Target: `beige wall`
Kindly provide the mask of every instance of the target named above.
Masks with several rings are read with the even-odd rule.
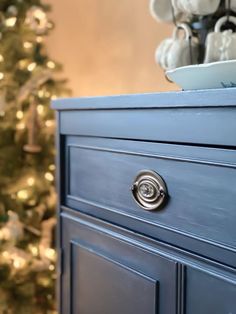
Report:
[[[157,45],[162,39],[170,35],[172,27],[164,24],[159,24],[153,20],[148,11],[149,0],[47,0],[53,7],[52,17],[56,24],[56,28],[51,35],[48,43],[51,56],[64,64],[65,75],[69,78],[74,95],[82,96],[89,95],[101,95],[127,93],[136,93],[168,90],[177,88],[172,84],[168,83],[165,79],[162,70],[154,63],[154,52]]]

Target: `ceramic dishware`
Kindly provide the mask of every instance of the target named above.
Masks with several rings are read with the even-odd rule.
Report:
[[[216,11],[220,4],[220,0],[172,0],[172,4],[175,10],[179,12],[183,12],[187,14],[201,15],[205,15],[212,14]]]
[[[221,31],[222,26],[228,21],[226,20],[228,20],[236,25],[236,17],[232,16],[226,17],[228,16],[223,16],[225,17],[220,18],[217,23],[216,23],[214,32],[209,33],[207,37],[206,44],[206,51],[204,63],[236,59],[236,33],[234,33],[231,29],[223,31]]]
[[[165,39],[156,50],[155,58],[157,63],[160,64],[163,69],[167,70],[172,69],[183,66],[197,63],[198,59],[198,43],[195,38],[192,38],[192,33],[190,28],[187,24],[181,23],[174,30],[172,38]],[[180,32],[181,28],[185,34],[184,38],[180,36]]]

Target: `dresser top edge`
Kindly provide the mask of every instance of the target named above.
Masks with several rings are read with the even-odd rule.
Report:
[[[115,109],[136,109],[159,108],[169,108],[214,107],[236,107],[236,88],[229,88],[227,89],[216,89],[208,90],[188,91],[166,92],[147,94],[133,94],[125,95],[105,96],[91,97],[69,98],[63,98],[52,101],[52,108],[59,111],[68,110],[84,110]]]

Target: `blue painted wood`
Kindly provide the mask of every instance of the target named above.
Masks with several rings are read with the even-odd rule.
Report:
[[[135,313],[139,314],[148,313],[152,314],[161,313],[166,313],[175,314],[176,304],[176,281],[177,263],[172,260],[163,257],[155,253],[140,248],[126,241],[120,241],[113,232],[112,237],[105,232],[103,232],[79,223],[74,220],[64,217],[62,220],[63,235],[62,245],[65,254],[62,290],[63,299],[62,302],[62,314],[72,313],[91,314],[89,313],[104,314],[118,314],[122,313],[129,314]]]
[[[235,215],[236,191],[236,88],[225,90],[218,90],[107,97],[58,100],[52,106],[58,110],[58,190],[60,195],[59,212],[59,250],[64,253],[59,261],[60,313],[64,314],[73,313],[85,314],[90,313],[115,313],[206,314],[235,313],[236,277]],[[138,171],[148,169],[158,172],[166,182],[169,194],[169,199],[162,211],[146,212],[137,205],[132,198],[130,188]]]
[[[199,108],[188,108],[160,109],[155,108],[151,109],[111,110],[95,110],[61,111],[61,125],[60,130],[61,134],[85,136],[103,137],[123,139],[129,139],[158,142],[181,143],[214,146],[236,146],[236,126],[235,122],[236,118],[236,105],[235,107]],[[226,120],[228,123],[221,123]]]
[[[232,204],[235,200],[236,190],[236,151],[230,150],[214,149],[214,156],[211,149],[194,147],[175,146],[162,144],[142,143],[127,141],[118,141],[69,137],[66,141],[68,156],[66,160],[66,170],[65,177],[68,183],[67,187],[65,204],[71,207],[112,222],[122,224],[126,227],[146,234],[156,238],[160,238],[160,229],[170,230],[170,236],[165,235],[164,241],[188,248],[191,239],[201,241],[201,247],[192,245],[192,250],[197,249],[197,253],[208,255],[209,251],[208,246],[214,245],[221,249],[223,243],[231,251],[236,252],[235,231],[236,211],[232,211]],[[166,183],[169,195],[169,201],[162,211],[147,212],[137,205],[132,196],[131,187],[137,174],[144,169],[155,171],[162,176]],[[173,232],[182,235],[190,240],[187,244],[172,236]],[[227,262],[236,266],[236,258],[229,257]],[[219,258],[228,258],[223,254],[218,254]],[[120,216],[124,216],[121,223]]]
[[[236,282],[234,279],[225,277],[215,273],[210,273],[210,274],[203,269],[201,270],[187,267],[186,276],[187,287],[186,298],[186,312],[193,314],[207,314],[211,313],[218,314],[227,313],[236,314]]]
[[[130,109],[167,108],[175,108],[181,107],[185,108],[194,107],[221,107],[230,106],[235,107],[236,103],[236,88],[231,88],[229,89],[223,89],[195,91],[165,92],[161,93],[147,94],[128,95],[93,97],[72,98],[66,99],[60,99],[53,101],[52,107],[57,110],[63,111],[72,110],[90,110],[113,109]]]

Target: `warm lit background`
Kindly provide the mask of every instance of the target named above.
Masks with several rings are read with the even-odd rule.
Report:
[[[167,82],[162,71],[154,62],[154,52],[158,43],[172,33],[172,26],[156,22],[149,14],[149,0],[49,0],[53,7],[52,18],[56,24],[56,28],[51,34],[48,44],[50,54],[64,65],[65,76],[69,78],[73,94],[78,96],[129,93],[155,92],[166,90],[177,89],[174,85]]]

